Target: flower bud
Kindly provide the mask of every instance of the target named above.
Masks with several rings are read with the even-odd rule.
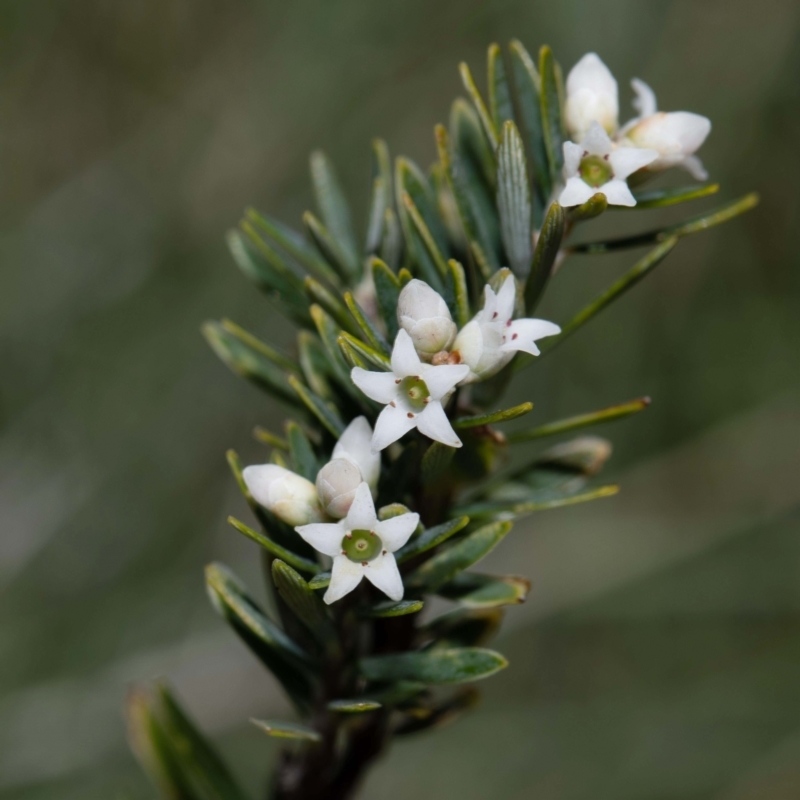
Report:
[[[588,53],[574,66],[567,77],[566,88],[565,121],[573,140],[579,141],[585,136],[594,120],[611,135],[617,130],[619,109],[617,83],[609,69],[595,53]]]
[[[346,516],[352,504],[358,486],[363,482],[361,472],[358,466],[348,459],[344,458],[334,458],[319,471],[316,481],[316,489],[323,508],[330,516],[339,519]]]
[[[324,516],[320,507],[316,489],[310,481],[282,467],[272,464],[247,466],[242,473],[244,482],[255,500],[285,522],[294,527],[324,520]]]
[[[379,453],[372,453],[371,444],[373,432],[366,417],[359,416],[350,423],[340,437],[332,452],[332,459],[346,459],[353,463],[360,471],[362,481],[367,482],[374,496],[380,474],[381,460]]]
[[[626,132],[626,139],[637,147],[652,149],[659,153],[659,158],[647,166],[647,170],[662,170],[683,163],[699,149],[711,130],[711,123],[708,118],[694,113],[682,111],[678,112],[658,112],[642,119]]]
[[[456,335],[457,328],[451,317],[449,309],[440,295],[424,282],[414,278],[404,287],[399,296],[397,311],[399,324],[410,336],[417,352],[422,359],[429,360],[435,354],[450,347]]]

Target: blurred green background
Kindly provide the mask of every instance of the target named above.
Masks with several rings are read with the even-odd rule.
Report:
[[[656,273],[586,330],[518,379],[514,397],[534,400],[541,422],[649,393],[655,401],[647,413],[599,432],[616,442],[610,471],[624,491],[612,500],[536,515],[508,538],[489,566],[531,576],[534,588],[526,606],[510,610],[498,649],[510,655],[511,668],[487,682],[484,706],[448,729],[399,744],[371,776],[363,797],[592,799],[781,800],[800,796],[800,267],[796,254],[800,161],[800,5],[794,0],[567,0],[353,1],[19,0],[0,3],[0,328],[2,332],[0,566],[0,798],[152,798],[154,794],[127,753],[121,707],[130,682],[165,675],[258,797],[276,749],[246,718],[287,713],[272,681],[216,617],[205,599],[201,567],[214,557],[258,584],[256,549],[224,524],[228,512],[247,518],[223,458],[231,445],[250,463],[266,453],[250,436],[254,424],[280,425],[280,409],[224,370],[198,335],[203,319],[224,316],[289,347],[293,333],[232,265],[222,238],[249,203],[296,224],[310,201],[307,152],[321,146],[334,158],[362,219],[366,213],[370,138],[378,135],[426,167],[435,157],[432,130],[460,89],[456,66],[463,58],[481,73],[487,44],[519,37],[531,51],[548,41],[567,70],[586,50],[597,50],[620,80],[623,108],[629,108],[629,77],[640,76],[655,88],[662,108],[692,110],[711,116],[715,128],[701,155],[725,200],[756,188],[762,206],[734,223],[685,240]],[[635,259],[628,253],[572,260],[554,280],[542,315],[561,322]],[[716,198],[687,209],[605,217],[586,232],[652,224],[715,205]]]

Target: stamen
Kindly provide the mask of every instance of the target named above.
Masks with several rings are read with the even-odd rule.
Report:
[[[430,397],[426,397],[425,399],[424,397],[423,403],[427,405],[430,401],[431,399]]]
[[[516,333],[514,333],[511,338],[512,338],[512,341],[517,339],[518,338],[518,334]]]
[[[395,401],[390,401],[389,405],[394,408],[396,408],[396,405]]]
[[[395,380],[396,385],[397,384],[400,384],[402,380],[402,379],[399,378]]]
[[[497,318],[498,314],[498,313],[496,310],[493,314],[492,319],[493,319]]]
[[[382,555],[386,555],[388,551],[387,550],[383,550],[382,553]]]
[[[367,567],[368,566],[368,562],[366,561],[362,561],[361,564],[363,567]]]
[[[414,414],[408,411],[407,416],[409,419],[413,419],[414,418]]]

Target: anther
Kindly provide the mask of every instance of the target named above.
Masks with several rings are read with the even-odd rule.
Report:
[[[368,566],[368,562],[366,561],[362,561],[361,564],[363,567],[367,567]]]
[[[498,313],[496,310],[493,314],[492,319],[493,319],[497,318],[498,314]]]
[[[423,403],[427,405],[430,402],[431,398],[429,397],[427,397],[423,399]]]
[[[517,339],[518,338],[518,334],[516,333],[514,333],[511,338],[512,338],[512,341]]]
[[[387,550],[384,549],[382,552],[382,555],[386,555],[387,554]]]
[[[389,405],[394,408],[396,408],[396,405],[395,401],[390,401]]]
[[[414,414],[408,411],[407,416],[409,419],[413,419],[414,418]]]
[[[396,384],[400,384],[401,383],[401,379],[397,378],[399,379],[396,379],[395,382]]]

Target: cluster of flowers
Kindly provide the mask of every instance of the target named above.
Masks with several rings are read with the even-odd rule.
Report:
[[[560,205],[567,207],[579,205],[587,201],[596,193],[603,193],[610,205],[633,206],[637,203],[628,186],[628,178],[642,169],[642,176],[676,166],[682,166],[700,181],[708,177],[699,159],[694,155],[710,133],[711,123],[707,118],[690,112],[658,112],[654,91],[640,79],[632,79],[632,86],[637,96],[633,103],[637,116],[620,128],[618,119],[619,107],[617,82],[608,68],[596,54],[588,53],[571,69],[566,82],[565,123],[572,140],[564,143],[564,187],[559,198]]]
[[[517,351],[539,356],[537,340],[560,333],[559,326],[541,319],[515,318],[519,290],[510,272],[496,292],[487,284],[482,309],[459,331],[443,298],[423,281],[413,279],[400,292],[397,310],[399,329],[391,355],[391,371],[375,372],[356,367],[350,372],[354,384],[369,398],[384,405],[373,430],[364,416],[354,420],[341,436],[328,463],[318,473],[316,483],[274,464],[248,466],[242,476],[255,500],[296,529],[299,535],[319,552],[332,559],[332,576],[324,600],[330,604],[354,589],[364,576],[394,601],[403,598],[403,583],[393,554],[407,542],[417,528],[420,516],[409,511],[381,521],[373,505],[381,467],[380,452],[414,429],[430,439],[455,448],[462,445],[444,410],[456,387],[488,379],[508,364]],[[590,52],[573,67],[566,82],[565,124],[573,141],[564,142],[564,183],[558,201],[565,207],[582,204],[600,192],[611,205],[633,206],[636,202],[627,181],[635,173],[644,175],[680,164],[698,178],[706,178],[701,164],[694,154],[711,130],[708,118],[687,112],[658,113],[654,92],[640,80],[633,79],[638,116],[620,128],[618,122],[618,89],[616,80],[597,55]]]

